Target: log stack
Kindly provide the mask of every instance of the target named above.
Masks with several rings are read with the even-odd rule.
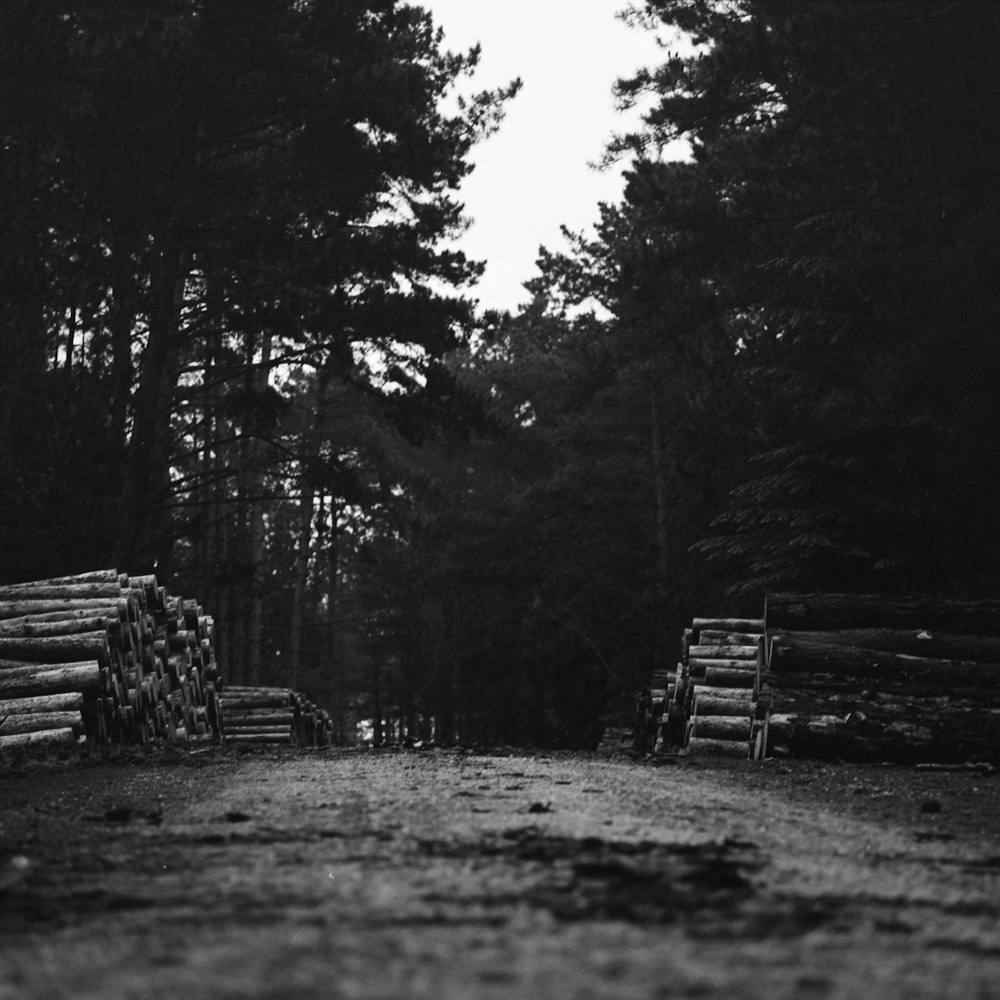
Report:
[[[214,651],[214,621],[195,600],[168,595],[152,575],[132,577],[109,569],[0,587],[0,750],[37,745],[73,745],[83,741],[94,744],[224,739],[221,679]],[[331,729],[329,717],[296,692],[284,691],[282,707],[289,719],[285,731],[286,741],[301,745],[329,745]],[[240,737],[250,735],[241,723],[238,696],[233,695],[233,727]]]
[[[828,594],[796,595],[768,595],[765,612],[766,634],[762,686],[770,703],[761,753],[849,760],[955,764],[978,760],[1000,765],[1000,601],[957,601]]]
[[[196,602],[168,596],[153,576],[131,577],[111,569],[0,587],[0,748],[54,742],[77,742],[137,744],[160,738],[179,740],[218,735],[215,691],[219,677],[212,646],[213,623]]]
[[[251,686],[228,686],[220,697],[220,708],[226,741],[235,744],[259,744],[325,747],[332,743],[332,722],[328,712],[318,708],[301,693],[287,688]]]
[[[696,619],[684,633],[678,667],[668,686],[659,716],[659,747],[676,751],[757,759],[774,756],[808,757],[831,760],[958,764],[976,760],[1000,766],[1000,601],[961,601],[827,594],[797,595],[768,595],[763,620]]]
[[[746,758],[752,755],[759,728],[759,718],[763,709],[760,703],[760,673],[763,654],[763,622],[759,619],[695,618],[682,637],[679,662],[667,689],[662,712],[659,746],[688,753]]]

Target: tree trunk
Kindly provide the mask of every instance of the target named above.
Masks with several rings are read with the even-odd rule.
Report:
[[[302,661],[304,613],[308,585],[309,567],[312,544],[314,504],[314,492],[308,472],[303,468],[300,475],[299,528],[295,560],[295,571],[289,627],[288,668],[288,683],[293,687],[298,687],[302,670]]]
[[[133,254],[119,247],[112,253],[111,264],[113,276],[113,295],[108,324],[111,336],[112,361],[111,370],[110,418],[113,438],[123,456],[126,452],[128,416],[134,370],[132,354],[132,344],[138,310],[138,299],[134,269],[135,258]]]
[[[654,633],[653,670],[668,666],[666,626],[668,619],[668,596],[671,592],[670,583],[669,547],[670,543],[667,474],[667,461],[665,453],[664,438],[656,383],[650,389],[651,444],[655,508],[656,566],[656,593],[657,599],[656,620],[659,624]]]
[[[126,456],[118,547],[115,562],[120,565],[153,569],[165,555],[162,528],[156,524],[156,506],[165,500],[169,492],[170,427],[178,369],[181,312],[188,264],[177,243],[172,241],[161,252],[157,273],[152,283],[153,297],[150,313],[148,338],[142,357],[138,390],[135,396],[132,433]]]

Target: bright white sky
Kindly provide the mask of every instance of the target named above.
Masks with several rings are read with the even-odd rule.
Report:
[[[524,88],[510,104],[501,130],[472,151],[476,170],[463,183],[462,198],[473,224],[457,245],[471,258],[488,262],[486,273],[472,293],[484,308],[514,309],[528,299],[522,283],[535,276],[539,245],[558,251],[566,247],[559,229],[564,224],[572,231],[588,230],[598,219],[598,202],[619,202],[623,189],[622,166],[601,173],[588,166],[600,159],[611,133],[625,131],[638,122],[638,111],[627,117],[615,111],[611,88],[616,79],[664,59],[654,33],[631,29],[614,16],[626,0],[414,0],[430,12],[445,34],[445,48],[464,52],[478,42],[482,47],[480,66],[473,79],[463,81],[462,92],[471,93],[503,85],[519,76]]]

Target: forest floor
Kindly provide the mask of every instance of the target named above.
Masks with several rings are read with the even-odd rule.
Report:
[[[1000,998],[1000,775],[990,772],[933,772],[906,767],[612,757],[496,750],[254,751],[164,748],[114,756],[0,761],[0,998],[171,1000],[432,998],[436,1000],[610,998],[936,998]]]

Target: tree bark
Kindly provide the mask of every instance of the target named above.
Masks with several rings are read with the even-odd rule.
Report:
[[[690,732],[691,737],[742,741],[746,749],[751,731],[751,721],[749,716],[699,716],[692,717]]]
[[[0,717],[10,714],[30,714],[71,711],[79,711],[83,709],[84,701],[82,693],[75,691],[59,694],[22,698],[12,698],[0,700]]]
[[[815,641],[800,634],[778,634],[772,641],[768,671],[768,676],[785,673],[793,674],[824,675],[867,681],[888,680],[909,688],[917,695],[925,687],[971,687],[994,694],[1000,692],[1000,663],[965,662],[930,658]]]
[[[872,628],[826,631],[777,631],[774,637],[790,644],[820,643],[902,654],[931,659],[972,661],[1000,663],[1000,637],[957,634],[919,629],[881,629]]]
[[[113,603],[120,620],[133,620],[137,612],[132,600],[125,598],[110,602],[105,598],[78,599],[52,599],[0,601],[0,620],[16,619],[39,620],[39,616],[49,616],[57,613],[62,619],[79,613],[89,617],[101,616]],[[50,616],[47,620],[60,620]]]
[[[702,681],[707,686],[725,688],[754,688],[757,683],[757,669],[738,669],[723,667],[708,667]]]
[[[83,723],[80,711],[53,711],[45,713],[17,714],[4,714],[0,711],[0,737],[13,734],[27,733],[64,728],[71,728],[77,736],[83,733]]]
[[[668,596],[670,592],[670,564],[669,560],[670,544],[668,491],[668,467],[657,387],[655,380],[650,390],[651,410],[650,414],[652,459],[655,507],[656,571],[657,620],[665,625],[668,617]],[[654,636],[653,664],[655,670],[668,662],[666,637],[663,625],[659,625]]]
[[[711,646],[693,645],[689,647],[688,654],[689,660],[695,659],[700,660],[737,660],[756,661],[758,657],[758,648],[756,643],[749,646]]]
[[[75,660],[94,659],[106,666],[111,665],[112,655],[106,635],[98,634],[43,637],[0,637],[0,659],[15,660],[36,663],[68,663]]]
[[[299,527],[295,564],[295,575],[289,625],[289,684],[293,687],[298,687],[302,669],[302,657],[305,601],[308,587],[309,565],[312,545],[314,502],[314,493],[311,481],[304,467],[300,476]]]
[[[38,665],[5,668],[0,671],[0,697],[4,700],[70,692],[86,693],[100,688],[102,675],[99,665],[95,662],[78,663],[46,666]]]
[[[753,707],[756,700],[751,691],[742,689],[710,689],[702,688],[695,691],[693,702],[693,714],[700,716],[734,716],[749,719],[753,711]],[[718,693],[722,691],[732,692],[726,694]]]
[[[736,741],[696,737],[690,737],[686,748],[689,754],[709,756],[715,756],[748,760],[750,753],[749,739]]]
[[[169,493],[169,433],[174,401],[180,346],[180,322],[188,265],[176,239],[168,239],[160,254],[159,264],[152,285],[153,300],[150,312],[148,338],[142,357],[138,390],[134,398],[133,428],[127,451],[121,505],[121,518],[115,562],[119,565],[153,568],[163,561],[162,529],[156,525],[157,506]]]
[[[71,586],[93,584],[114,584],[123,589],[127,586],[127,575],[118,573],[116,569],[106,569],[65,576],[26,581],[5,585],[11,587],[32,587]]]
[[[936,630],[986,636],[1000,636],[1000,600],[994,599],[969,601],[940,599],[894,597],[875,595],[815,594],[773,594],[766,597],[765,618],[767,631],[799,631],[882,628]]]
[[[0,750],[14,749],[45,744],[57,745],[71,745],[77,743],[77,736],[72,728],[61,728],[29,733],[6,735],[0,735]]]
[[[116,613],[114,618],[106,617],[86,618],[80,617],[48,622],[39,622],[25,623],[18,620],[0,620],[0,637],[53,637],[109,631],[109,624],[121,626]]]
[[[858,762],[887,761],[910,764],[923,762],[960,763],[974,757],[994,763],[1000,760],[1000,720],[995,716],[985,716],[969,713],[943,718],[935,714],[913,710],[905,717],[882,721],[863,719],[857,721],[826,715],[785,714],[771,716],[768,726],[768,749],[772,752],[780,748],[797,757]]]
[[[693,618],[692,627],[696,633],[701,630],[748,633],[758,636],[764,631],[764,619],[737,619],[715,618]]]
[[[109,402],[110,420],[115,442],[124,457],[126,452],[128,416],[134,370],[132,354],[132,343],[138,310],[138,301],[133,252],[119,244],[112,252],[110,265],[113,277],[113,291],[108,320],[108,326],[111,336],[111,397]]]

